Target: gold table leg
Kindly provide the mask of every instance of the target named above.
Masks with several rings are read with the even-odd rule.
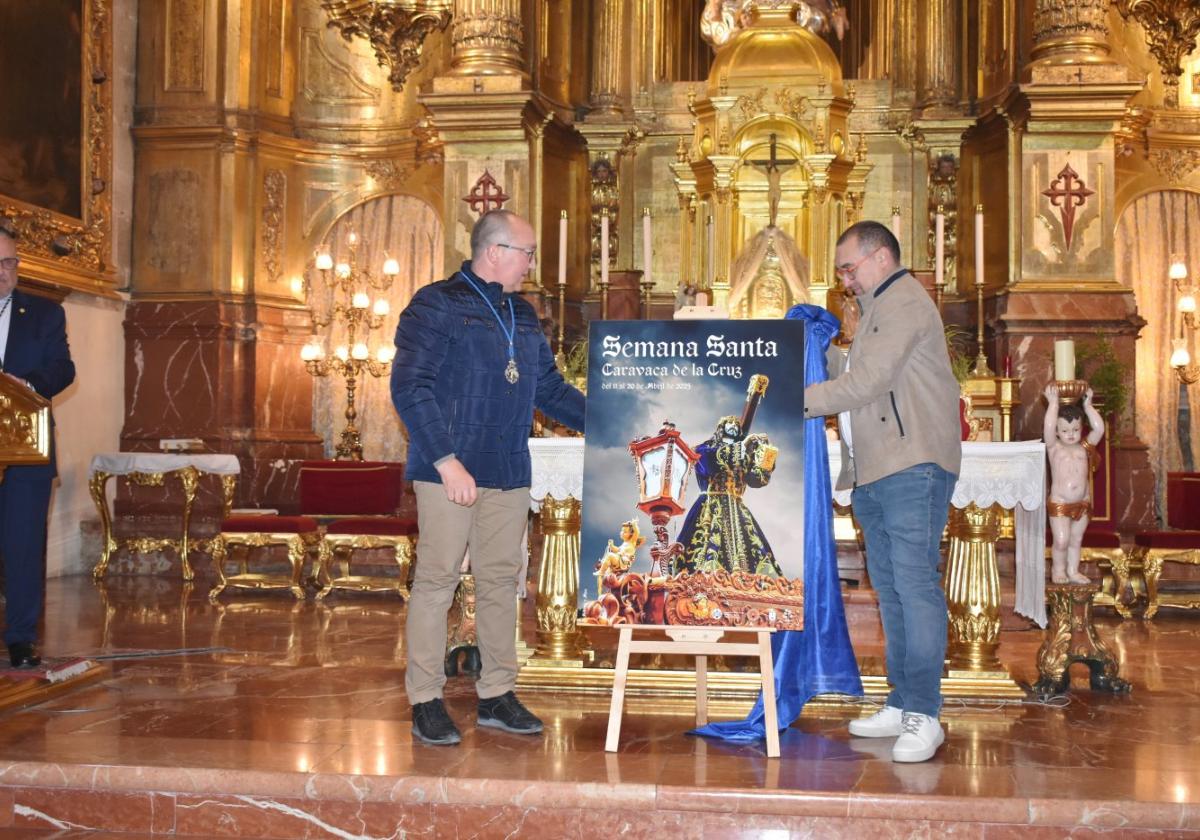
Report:
[[[999,533],[999,506],[981,508],[972,503],[963,509],[950,508],[950,550],[945,573],[945,586],[949,618],[949,634],[948,657],[951,676],[955,671],[984,672],[1000,672],[1004,670],[997,656],[1000,627],[1000,589],[995,550],[995,543]]]
[[[189,561],[190,548],[189,543],[189,530],[191,514],[197,492],[199,472],[194,466],[188,466],[176,471],[176,473],[184,492],[184,503],[181,538],[179,545],[179,554],[181,562],[181,573],[184,581],[192,581],[195,576]]]
[[[579,575],[581,502],[571,497],[560,501],[548,495],[543,501],[541,515],[544,541],[536,598],[537,633],[538,639],[537,652],[531,660],[543,665],[551,664],[582,668],[582,652],[576,623]]]
[[[1163,557],[1159,554],[1152,553],[1147,549],[1138,549],[1138,558],[1141,562],[1147,593],[1147,605],[1143,615],[1143,620],[1151,620],[1158,612],[1160,605],[1158,586],[1163,567]]]
[[[222,475],[221,480],[223,491],[223,501],[222,518],[228,518],[231,512],[238,478],[237,475]]]
[[[109,511],[106,498],[106,485],[112,474],[101,471],[96,471],[89,477],[89,491],[100,516],[102,527],[102,545],[100,559],[94,567],[92,572],[94,580],[100,580],[105,576],[112,554],[116,550],[116,546],[112,531],[112,518]]]

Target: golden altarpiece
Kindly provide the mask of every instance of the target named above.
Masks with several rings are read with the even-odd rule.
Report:
[[[811,0],[166,0],[137,6],[136,89],[132,112],[135,167],[122,450],[156,449],[161,438],[198,438],[207,450],[237,454],[243,467],[236,505],[285,508],[295,499],[299,460],[323,453],[321,418],[340,412],[341,394],[306,374],[300,350],[314,341],[313,315],[298,291],[310,286],[318,253],[335,253],[354,230],[363,265],[399,261],[383,331],[419,285],[446,275],[466,255],[470,227],[481,211],[499,205],[528,217],[540,235],[539,260],[523,291],[571,342],[594,316],[669,317],[679,284],[695,283],[740,315],[775,314],[801,298],[841,311],[831,252],[839,230],[856,219],[895,220],[905,263],[933,286],[936,213],[946,220],[940,298],[945,319],[973,336],[974,375],[966,388],[1013,438],[1037,437],[1054,338],[1104,336],[1130,372],[1134,391],[1176,406],[1179,388],[1160,350],[1179,330],[1170,310],[1151,310],[1156,277],[1128,271],[1147,247],[1168,250],[1151,224],[1129,242],[1113,235],[1149,195],[1200,194],[1200,15],[1187,0]],[[68,289],[112,296],[110,190],[114,136],[111,0],[82,0],[81,218],[3,198],[36,279]],[[1129,421],[1114,439],[1114,510],[1125,529],[1153,521],[1155,472],[1176,465],[1137,438]],[[402,460],[403,436],[388,403],[385,378],[369,378],[356,394],[364,450]],[[972,223],[978,207],[986,220],[978,255]],[[608,272],[599,265],[605,217],[609,229]],[[557,513],[568,533],[572,513]]]

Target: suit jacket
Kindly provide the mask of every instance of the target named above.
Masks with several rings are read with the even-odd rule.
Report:
[[[75,368],[70,356],[64,308],[56,302],[15,289],[12,294],[9,335],[2,359],[5,372],[30,383],[38,394],[50,400],[74,382]],[[5,481],[49,480],[57,475],[54,445],[52,439],[50,463],[45,465],[16,466],[6,469]]]

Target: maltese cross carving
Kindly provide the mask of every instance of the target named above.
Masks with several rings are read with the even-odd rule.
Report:
[[[466,196],[462,200],[468,204],[471,210],[481,216],[491,210],[500,208],[509,198],[487,169],[477,181]]]
[[[1050,188],[1040,193],[1049,199],[1051,206],[1059,208],[1067,250],[1071,247],[1076,209],[1083,206],[1094,191],[1088,188],[1068,163],[1050,184]]]

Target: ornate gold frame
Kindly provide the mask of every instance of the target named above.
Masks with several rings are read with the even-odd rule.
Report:
[[[112,0],[83,0],[84,29],[81,60],[82,98],[82,169],[80,173],[83,202],[83,219],[77,219],[0,194],[0,217],[4,217],[19,236],[18,248],[22,259],[21,276],[62,288],[115,297],[116,276],[111,261],[113,111],[112,106]]]

